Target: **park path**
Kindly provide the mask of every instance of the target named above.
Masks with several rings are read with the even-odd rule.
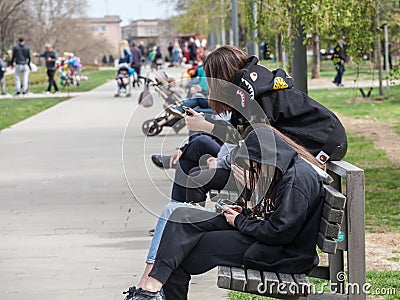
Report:
[[[123,136],[128,120],[137,107],[136,100],[140,90],[135,90],[132,98],[113,98],[114,82],[110,82],[92,91],[64,102],[0,132],[0,299],[4,300],[91,299],[123,299],[121,292],[130,285],[137,283],[144,266],[144,260],[151,239],[146,232],[155,225],[156,217],[141,206],[134,198],[126,182],[121,158]],[[171,151],[188,135],[185,131],[178,135],[173,134],[166,140],[163,134],[146,141],[141,131],[142,121],[160,112],[162,101],[156,98],[155,106],[149,109],[138,108],[127,131],[126,146],[124,150],[125,170],[136,199],[147,203],[147,207],[156,214],[167,201],[171,186],[171,177],[151,165],[150,156],[152,152]],[[191,299],[226,299],[226,292],[216,287],[216,271],[199,276],[195,276],[191,285]]]

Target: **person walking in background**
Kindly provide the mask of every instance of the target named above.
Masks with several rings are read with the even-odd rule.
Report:
[[[337,74],[333,81],[333,83],[337,85],[338,87],[342,87],[343,86],[342,82],[342,78],[343,74],[345,71],[345,63],[347,59],[346,53],[345,42],[345,38],[346,37],[342,36],[334,50],[333,60],[337,71]]]
[[[268,40],[264,40],[261,44],[261,48],[262,58],[264,60],[269,60],[270,58],[270,53],[269,44]]]
[[[133,62],[132,54],[130,48],[129,49],[129,44],[127,40],[122,40],[120,43],[120,51],[119,64],[125,63],[131,66]]]
[[[30,53],[30,49],[25,43],[25,39],[22,37],[20,37],[17,44],[13,47],[11,63],[12,67],[15,61],[15,75],[14,73],[15,81],[16,92],[13,96],[19,96],[21,93],[21,80],[20,76],[22,76],[22,93],[25,94],[28,92],[29,72],[31,68],[30,65],[31,57]]]
[[[174,66],[178,66],[180,65],[180,61],[182,54],[182,49],[180,47],[178,42],[175,42],[172,52],[173,60],[173,64]]]
[[[133,87],[135,87],[136,83],[139,87],[139,78],[141,70],[142,60],[142,53],[140,49],[137,46],[135,41],[133,41],[131,45],[131,50],[133,61],[131,67],[135,69],[135,73],[137,74],[137,81],[135,78],[135,81],[133,83]]]
[[[191,37],[190,40],[190,42],[188,46],[189,50],[189,62],[190,64],[194,64],[196,62],[197,58],[197,46],[193,37]]]
[[[160,47],[156,46],[153,49],[153,62],[152,66],[157,70],[162,69],[163,60],[161,50],[160,52]]]
[[[3,54],[3,56],[4,57],[0,58],[0,82],[2,93],[2,95],[6,95],[5,75],[5,74],[7,70],[7,54]]]
[[[153,60],[155,53],[155,51],[156,47],[152,47],[154,48],[149,48],[148,51],[148,56],[149,66],[152,71],[153,69]]]
[[[46,43],[44,47],[45,47],[45,51],[41,53],[33,53],[33,56],[37,57],[41,57],[45,58],[48,80],[48,87],[46,93],[49,94],[53,86],[56,94],[58,91],[58,87],[54,78],[56,70],[56,62],[58,57],[57,53],[53,48],[51,44],[47,43]]]
[[[144,42],[142,41],[140,41],[138,47],[140,49],[142,56],[142,63],[146,62],[145,61],[146,52],[145,51]]]
[[[168,60],[171,64],[173,60],[172,55],[173,47],[172,42],[169,42],[168,49],[167,47],[168,53]]]

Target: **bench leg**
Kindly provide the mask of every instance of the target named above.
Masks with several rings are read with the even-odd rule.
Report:
[[[365,214],[364,191],[364,174],[362,170],[357,172],[350,172],[347,176],[347,198],[349,202],[347,204],[348,236],[348,279],[349,283],[357,284],[360,289],[360,293],[349,293],[349,300],[366,300],[366,294],[362,292],[363,286],[366,282],[365,244]]]
[[[346,283],[343,281],[339,281],[338,279],[338,275],[339,273],[344,271],[344,254],[343,250],[337,250],[336,254],[334,255],[329,254],[329,270],[331,281],[331,283],[333,283],[336,285],[331,289],[338,293],[343,294],[345,293],[344,284]]]

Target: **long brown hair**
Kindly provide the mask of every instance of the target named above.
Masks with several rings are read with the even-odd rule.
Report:
[[[203,67],[209,88],[209,105],[216,113],[223,113],[231,110],[229,103],[230,97],[224,97],[224,91],[229,85],[229,83],[233,83],[237,72],[244,68],[246,66],[249,56],[247,53],[240,49],[230,45],[226,45],[213,50],[207,57],[204,62]],[[221,102],[221,100],[227,101],[227,103]]]

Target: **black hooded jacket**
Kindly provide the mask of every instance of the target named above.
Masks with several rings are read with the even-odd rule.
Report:
[[[284,70],[278,69],[272,72],[264,67],[259,65],[257,57],[250,57],[248,63],[243,70],[237,73],[234,84],[247,93],[236,92],[241,99],[235,99],[235,105],[242,104],[232,114],[231,123],[235,128],[220,124],[214,124],[213,134],[227,142],[235,143],[240,137],[232,132],[236,128],[240,132],[251,123],[251,119],[258,120],[260,116],[260,107],[271,125],[290,138],[307,149],[314,155],[318,155],[321,150],[330,155],[339,145],[343,145],[347,140],[345,130],[336,115],[301,91],[294,88],[294,81]],[[245,110],[247,115],[243,117]],[[259,116],[254,119],[254,115]]]
[[[323,204],[324,191],[322,180],[310,164],[306,162],[298,156],[294,149],[275,134],[275,143],[266,142],[263,136],[272,134],[269,129],[258,128],[251,132],[237,152],[233,155],[233,160],[237,163],[244,159],[249,159],[267,165],[273,165],[281,171],[282,175],[273,189],[267,205],[268,209],[265,220],[250,220],[240,213],[235,219],[235,226],[240,232],[255,238],[256,242],[249,247],[244,256],[244,265],[249,268],[286,273],[308,273],[318,264],[319,260],[316,250],[316,242]]]

